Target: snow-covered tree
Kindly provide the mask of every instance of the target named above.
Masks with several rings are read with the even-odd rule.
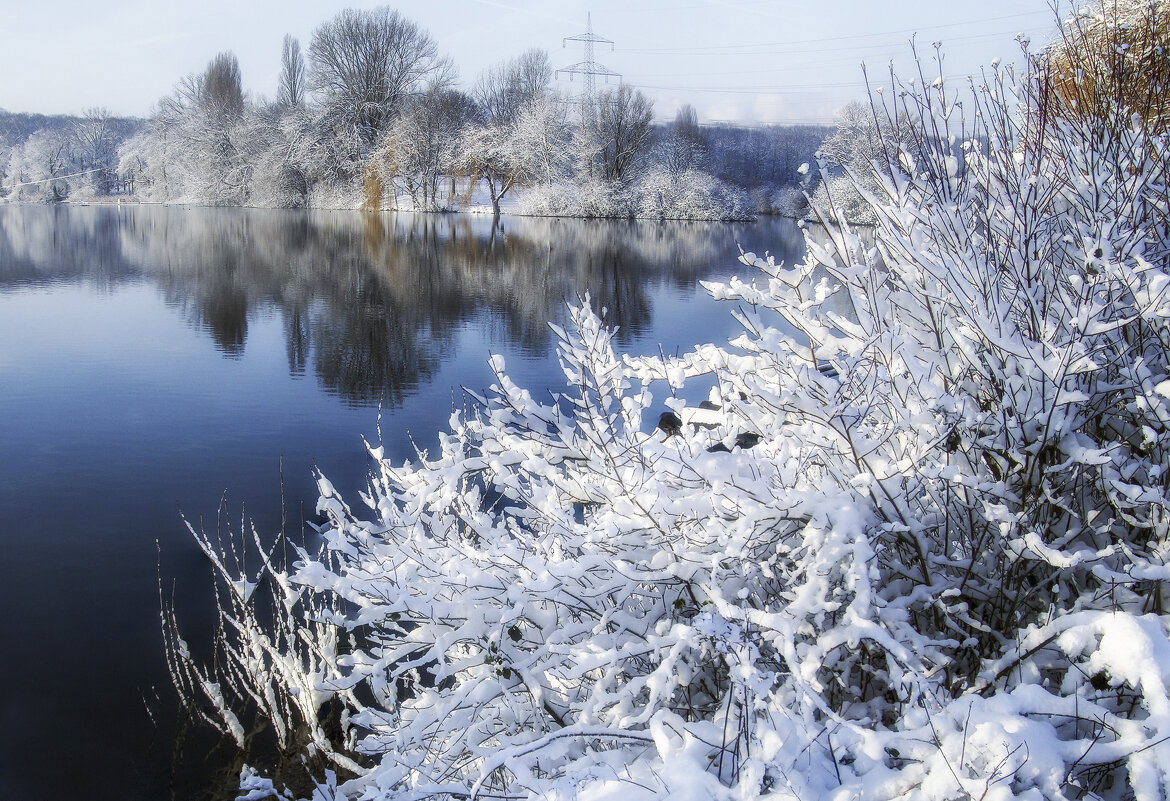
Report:
[[[547,95],[525,106],[518,115],[512,132],[513,144],[523,156],[533,180],[548,187],[568,174],[571,164],[570,145],[571,133],[566,107],[561,98],[551,94]]]
[[[388,186],[400,186],[409,195],[414,209],[432,211],[445,206],[440,194],[441,179],[449,178],[461,170],[463,155],[460,151],[461,135],[474,111],[474,104],[468,96],[454,90],[435,88],[411,103],[389,128],[372,159],[373,167],[384,175]]]
[[[315,30],[309,46],[309,85],[330,114],[340,116],[357,131],[366,149],[371,149],[396,115],[403,111],[409,97],[429,85],[443,86],[448,82],[450,63],[440,56],[433,38],[415,23],[385,5],[370,9],[345,9]]]
[[[871,225],[875,218],[861,192],[876,192],[882,174],[898,169],[898,156],[902,151],[915,153],[916,129],[912,119],[889,111],[879,97],[868,103],[851,101],[837,115],[835,132],[820,145],[818,157],[828,167],[840,168],[837,174],[827,175],[815,191],[813,202],[831,219]]]
[[[87,195],[109,195],[117,170],[117,157],[118,137],[109,112],[103,108],[92,108],[86,110],[81,118],[73,126],[72,134],[76,166],[85,174],[84,186]]]
[[[704,127],[703,131],[708,147],[708,170],[719,178],[748,190],[768,192],[785,187],[800,187],[801,177],[798,171],[801,164],[816,162],[815,154],[824,140],[833,131],[830,127],[810,125],[777,125],[742,127],[725,124],[713,124]]]
[[[868,175],[878,169],[885,170],[885,165],[895,160],[901,150],[908,149],[913,133],[910,121],[905,119],[894,121],[880,102],[868,103],[852,101],[839,111],[836,117],[836,130],[820,146],[821,156],[832,166],[849,167],[860,175]]]
[[[501,199],[515,186],[541,181],[548,185],[565,173],[567,165],[568,127],[562,105],[548,88],[552,73],[546,52],[531,49],[516,59],[488,69],[479,79],[474,93],[480,120],[468,126],[460,146],[463,172],[486,185],[495,214],[499,215]]]
[[[693,106],[685,105],[677,113],[674,121],[665,131],[660,132],[656,146],[656,159],[671,175],[676,176],[688,171],[706,169],[709,151],[706,139],[699,126],[697,115]]]
[[[63,130],[43,129],[34,133],[22,144],[11,149],[4,179],[5,187],[13,199],[32,202],[53,202],[63,200],[69,196],[73,185],[79,183],[77,173],[73,139]]]
[[[265,142],[255,137],[254,120],[243,94],[238,61],[229,50],[212,58],[203,72],[182,78],[171,94],[161,99],[144,131],[122,147],[119,155],[120,171],[135,180],[137,191],[152,199],[167,201],[177,200],[215,205],[242,205],[250,197],[252,169]]]

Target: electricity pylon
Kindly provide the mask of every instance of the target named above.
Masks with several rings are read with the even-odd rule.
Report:
[[[613,49],[614,42],[593,32],[591,21],[591,14],[587,18],[587,29],[586,33],[563,38],[563,47],[567,45],[567,41],[578,41],[584,43],[585,57],[583,61],[556,70],[557,74],[568,73],[571,81],[573,75],[578,74],[583,76],[583,90],[581,96],[581,103],[583,111],[592,103],[595,87],[595,76],[603,76],[608,80],[611,75],[620,78],[620,74],[596,62],[594,55],[595,43],[609,43]]]

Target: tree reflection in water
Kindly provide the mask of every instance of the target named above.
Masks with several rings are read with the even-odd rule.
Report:
[[[150,279],[192,324],[208,333],[224,356],[238,358],[247,346],[250,317],[276,312],[282,316],[290,373],[312,373],[325,387],[351,403],[398,405],[420,382],[428,380],[451,350],[458,327],[473,319],[486,320],[524,353],[545,354],[552,340],[547,323],[562,318],[565,304],[587,292],[619,330],[618,341],[623,346],[648,327],[651,310],[649,287],[661,283],[690,289],[716,265],[734,263],[735,245],[753,227],[713,223],[614,222],[547,218],[508,218],[495,222],[488,216],[380,214],[160,207],[55,208],[10,206],[0,216],[0,284],[78,280],[108,282]],[[804,249],[798,230],[790,224],[768,225],[766,243],[781,257],[798,258]]]

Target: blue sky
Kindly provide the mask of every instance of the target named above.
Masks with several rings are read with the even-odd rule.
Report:
[[[562,39],[584,32],[589,14],[596,33],[614,41],[613,49],[598,45],[597,60],[652,97],[658,117],[668,120],[682,103],[694,104],[702,121],[776,122],[829,122],[840,105],[864,95],[859,64],[865,61],[872,75],[887,77],[891,60],[901,75],[910,73],[909,38],[916,32],[920,51],[933,58],[932,42],[942,40],[946,57],[943,72],[952,83],[998,57],[1007,62],[1019,56],[1014,36],[1024,32],[1036,46],[1048,41],[1056,28],[1047,0],[985,0],[979,3],[835,0],[593,0],[402,0],[391,5],[429,31],[459,68],[461,83],[469,87],[484,68],[533,47],[546,48],[555,67],[582,61],[582,46]],[[185,75],[201,70],[215,53],[230,49],[238,56],[246,90],[254,96],[274,96],[282,36],[291,32],[306,49],[314,29],[344,7],[372,7],[385,3],[294,0],[205,0],[173,4],[164,0],[53,0],[9,1],[0,10],[0,109],[46,113],[75,113],[99,105],[117,114],[143,115]],[[570,93],[580,90],[580,78],[559,77],[558,86]],[[930,79],[939,74],[936,65],[928,65]]]

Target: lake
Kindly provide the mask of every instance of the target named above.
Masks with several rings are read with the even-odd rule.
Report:
[[[195,732],[176,750],[175,695],[167,677],[159,628],[159,575],[193,645],[209,641],[213,611],[209,570],[184,529],[181,516],[214,531],[222,508],[234,527],[245,514],[264,532],[279,530],[283,495],[291,525],[315,517],[314,465],[351,499],[365,485],[368,462],[361,439],[381,435],[389,457],[398,462],[436,441],[464,387],[481,390],[491,382],[488,354],[503,354],[513,380],[535,392],[558,386],[555,340],[546,323],[566,319],[565,304],[586,292],[619,330],[618,345],[628,353],[674,352],[700,342],[725,341],[739,329],[726,309],[710,299],[697,282],[750,272],[737,262],[737,245],[793,263],[804,255],[802,234],[791,220],[768,220],[747,224],[622,222],[506,217],[497,227],[490,217],[120,206],[69,207],[0,205],[0,609],[0,799],[114,799],[198,798],[216,789],[225,754]]]

